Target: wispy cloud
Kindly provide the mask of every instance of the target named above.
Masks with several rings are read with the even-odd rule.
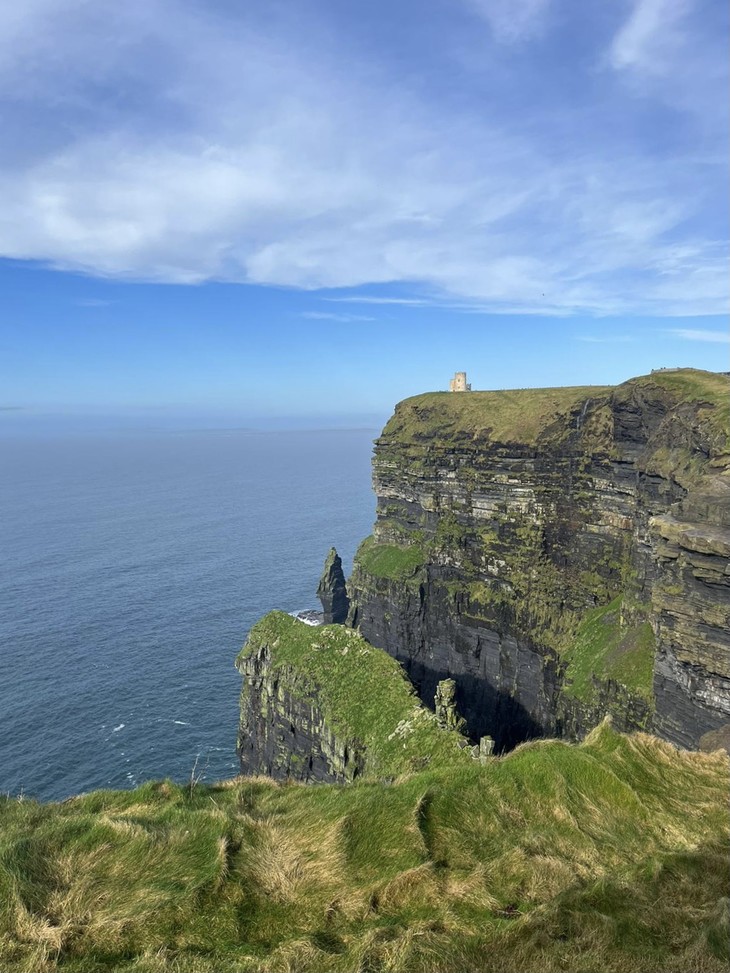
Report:
[[[727,7],[721,3],[698,0],[633,0],[629,15],[613,38],[606,53],[607,63],[631,86],[632,94],[654,99],[674,112],[678,111],[687,116],[675,115],[679,133],[685,134],[686,118],[692,117],[695,130],[695,143],[699,145],[709,135],[719,135],[727,130],[726,120],[719,120],[716,108],[718,99],[727,88],[728,64],[725,50],[728,30]]]
[[[82,298],[75,302],[77,306],[88,308],[98,308],[110,306],[112,303],[110,300],[94,298]]]
[[[618,69],[634,68],[649,73],[663,73],[676,49],[682,43],[681,28],[682,22],[692,7],[692,0],[634,0],[633,8],[628,18],[613,39],[610,49],[610,59],[613,66]]]
[[[445,295],[425,298],[404,298],[388,296],[362,295],[354,295],[334,297],[323,297],[324,301],[370,305],[395,305],[405,309],[410,308],[417,312],[425,310],[446,311],[469,315],[493,315],[497,309],[502,315],[522,315],[565,316],[569,309],[552,307],[542,294],[542,303],[521,303],[513,301],[501,301],[497,303],[470,301],[461,301],[457,302]]]
[[[703,329],[692,329],[680,328],[678,329],[668,329],[668,333],[676,337],[689,341],[716,343],[730,343],[730,332],[726,331],[722,332],[718,331]]]
[[[441,306],[441,302],[435,299],[430,300],[423,298],[405,298],[381,296],[368,296],[348,295],[350,296],[325,297],[324,300],[337,303],[347,303],[381,305],[394,305],[420,307],[429,306]]]
[[[581,37],[572,36],[558,0],[469,0],[449,9],[443,32],[428,35],[429,18],[414,14],[412,44],[394,50],[384,0],[375,0],[359,30],[334,16],[332,5],[309,0],[305,19],[294,5],[208,5],[199,0],[96,0],[29,0],[0,11],[0,96],[4,141],[0,165],[0,256],[42,261],[58,268],[104,277],[190,284],[214,280],[315,289],[402,285],[414,297],[333,297],[329,300],[484,313],[695,316],[723,313],[727,305],[725,256],[717,200],[724,197],[724,145],[708,84],[722,75],[724,60],[707,41],[706,12],[687,0],[636,0],[620,26],[611,17],[580,19]],[[668,51],[681,53],[682,84],[667,74],[641,94],[670,110],[669,121],[626,90],[625,76],[656,77]],[[481,62],[455,72],[451,52],[477,32]],[[542,75],[546,54],[569,69],[570,90],[560,89],[565,71]],[[474,12],[491,24],[492,31],[472,31]],[[366,27],[383,34],[363,40]],[[531,43],[542,46],[533,64]],[[497,47],[512,42],[508,58]],[[433,13],[447,9],[433,0]]]
[[[347,323],[356,322],[370,322],[378,320],[371,316],[312,311],[305,311],[300,316],[307,319],[329,321]]]
[[[586,335],[576,335],[575,339],[584,342],[605,344],[622,343],[626,343],[634,341],[634,337],[626,335],[592,336]]]
[[[550,0],[465,0],[466,5],[489,25],[498,42],[511,44],[528,39],[539,33],[542,28]]]

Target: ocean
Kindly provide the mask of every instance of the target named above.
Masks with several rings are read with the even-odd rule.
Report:
[[[357,543],[370,532],[375,515],[369,465],[376,429],[358,430],[253,432],[237,430],[19,437],[0,439],[0,793],[55,800],[92,789],[131,787],[150,779],[215,780],[236,775],[237,707],[241,681],[233,662],[252,624],[267,611],[318,608],[315,591],[329,546],[337,546],[348,572]]]

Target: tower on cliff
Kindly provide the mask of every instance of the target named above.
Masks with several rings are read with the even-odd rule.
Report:
[[[450,380],[449,389],[452,392],[462,392],[471,391],[471,384],[467,383],[466,378],[466,371],[456,372],[453,379]]]

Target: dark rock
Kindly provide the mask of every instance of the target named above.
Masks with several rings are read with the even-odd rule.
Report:
[[[323,574],[319,583],[317,591],[317,596],[323,607],[324,624],[344,624],[347,618],[349,609],[349,601],[341,559],[333,546],[330,550],[325,562]]]
[[[704,734],[700,739],[700,744],[699,749],[706,752],[713,752],[722,748],[730,754],[730,722],[716,730]]]
[[[320,711],[316,700],[296,672],[288,672],[285,679],[271,667],[271,649],[264,644],[257,652],[239,662],[239,670],[244,678],[240,704],[240,719],[237,749],[242,773],[246,775],[265,774],[279,780],[291,779],[306,782],[351,782],[362,772],[365,762],[364,748],[356,740],[340,738],[330,729]]]

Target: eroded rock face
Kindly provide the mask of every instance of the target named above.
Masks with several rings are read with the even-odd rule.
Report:
[[[270,648],[264,644],[252,655],[239,661],[238,667],[244,679],[240,703],[240,720],[237,748],[242,774],[264,774],[280,780],[289,779],[307,782],[350,782],[361,773],[365,762],[364,748],[353,740],[340,739],[327,724],[312,693],[304,686],[299,687],[297,673],[292,669],[283,674],[272,670]]]
[[[324,624],[344,624],[347,618],[349,609],[349,599],[347,595],[346,583],[341,560],[334,546],[330,550],[325,562],[323,574],[318,586],[317,596],[323,606]]]
[[[341,625],[309,626],[283,612],[272,611],[254,625],[235,663],[243,677],[240,701],[240,723],[237,747],[242,774],[265,774],[282,780],[346,782],[359,778],[372,781],[393,779],[429,767],[453,767],[456,761],[468,766],[472,757],[468,741],[460,734],[458,717],[442,725],[419,700],[400,666],[389,654],[373,646],[350,628]]]
[[[456,685],[454,679],[446,679],[438,683],[434,700],[436,718],[441,726],[461,732],[465,729],[466,721],[459,714],[456,707]]]
[[[531,736],[555,733],[577,738],[611,712],[618,729],[649,729],[684,747],[697,747],[702,736],[730,722],[730,443],[722,410],[730,385],[724,376],[685,370],[634,380],[614,389],[556,390],[472,394],[467,397],[424,395],[400,404],[376,445],[373,480],[379,503],[373,537],[360,548],[350,583],[350,624],[402,662],[424,701],[432,700],[439,680],[450,677],[456,681],[456,703],[473,738],[490,733],[499,751]],[[597,622],[593,615],[619,595],[616,610]]]

